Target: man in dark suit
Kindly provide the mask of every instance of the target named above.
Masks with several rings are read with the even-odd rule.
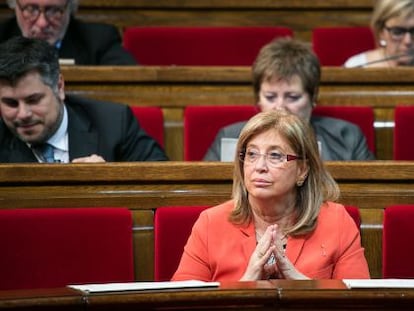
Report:
[[[0,44],[0,162],[94,162],[115,161],[150,161],[167,160],[165,153],[153,138],[148,136],[140,126],[128,106],[114,103],[99,102],[87,99],[65,96],[63,77],[59,69],[57,50],[51,49],[48,43],[43,40],[26,38],[19,36]],[[51,149],[53,159],[49,161],[49,153]]]
[[[8,0],[8,4],[15,12],[15,16],[0,24],[0,43],[12,37],[20,35],[29,38],[36,38],[45,40],[58,49],[60,58],[73,60],[75,65],[135,65],[136,63],[133,56],[126,51],[122,46],[122,41],[118,31],[113,25],[90,23],[86,23],[75,18],[73,14],[77,11],[78,0]]]

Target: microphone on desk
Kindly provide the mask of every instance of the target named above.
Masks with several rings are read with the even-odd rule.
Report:
[[[414,51],[411,51],[411,49],[408,53],[393,55],[379,59],[367,62],[358,65],[347,67],[350,68],[360,68],[373,64],[384,62],[386,62],[390,60],[395,60],[400,58],[410,56],[408,57],[414,58]]]

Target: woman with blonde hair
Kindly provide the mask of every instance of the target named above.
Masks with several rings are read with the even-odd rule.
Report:
[[[414,0],[378,0],[374,8],[371,19],[371,26],[377,42],[378,48],[358,54],[348,59],[344,65],[346,67],[385,67],[408,66],[414,65]]]
[[[233,199],[222,204],[203,211],[194,226],[186,245],[178,268],[172,280],[233,281],[247,281],[273,278],[296,279],[324,279],[369,278],[369,270],[360,241],[360,233],[354,221],[347,212],[343,205],[334,202],[339,196],[338,186],[325,167],[319,155],[317,143],[311,126],[302,118],[282,109],[259,113],[249,120],[241,132],[237,146],[237,154],[234,164]]]

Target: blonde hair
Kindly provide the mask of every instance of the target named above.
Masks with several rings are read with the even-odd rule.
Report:
[[[248,144],[257,135],[270,130],[275,131],[287,141],[295,154],[301,157],[304,165],[308,165],[308,175],[302,186],[297,186],[296,209],[296,221],[291,227],[286,229],[286,234],[295,235],[300,235],[308,233],[314,230],[321,205],[326,201],[336,201],[339,197],[339,187],[325,167],[323,162],[320,157],[317,143],[315,135],[311,127],[308,122],[304,121],[299,117],[286,111],[280,110],[259,113],[250,119],[244,127],[240,134],[237,146],[237,153],[234,164],[233,195],[235,207],[230,216],[230,221],[235,224],[244,225],[252,221],[252,211],[248,199],[248,194],[244,180],[244,167],[242,158]]]
[[[381,31],[383,30],[387,21],[392,18],[398,17],[405,18],[414,15],[414,0],[378,0],[374,8],[371,18],[371,27],[375,36],[378,42],[380,35]]]

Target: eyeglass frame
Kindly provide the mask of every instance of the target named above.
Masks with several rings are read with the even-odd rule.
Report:
[[[300,156],[296,155],[280,153],[281,152],[274,152],[274,151],[262,154],[263,153],[255,152],[250,152],[255,154],[257,157],[256,159],[248,160],[245,159],[248,152],[249,151],[246,150],[239,152],[239,160],[244,163],[253,164],[257,163],[257,162],[261,157],[265,157],[266,163],[273,167],[279,167],[281,164],[296,160],[303,160],[304,158]],[[277,163],[273,163],[271,159],[271,157],[269,161],[269,156],[273,153],[275,153],[281,156]]]
[[[41,7],[41,6],[34,4],[21,5],[18,0],[15,1],[24,19],[32,22],[36,21],[40,16],[42,12],[46,19],[50,22],[57,21],[61,19],[67,10],[70,2],[70,0],[67,0],[65,4],[60,6],[61,5],[50,5]],[[37,11],[37,14],[32,13]]]
[[[409,33],[412,39],[414,39],[414,27],[407,28],[398,26],[389,27],[385,25],[384,24],[384,29],[388,31],[390,34],[392,39],[395,40],[402,40],[407,33]],[[402,33],[397,34],[396,35],[395,31],[399,31]]]

